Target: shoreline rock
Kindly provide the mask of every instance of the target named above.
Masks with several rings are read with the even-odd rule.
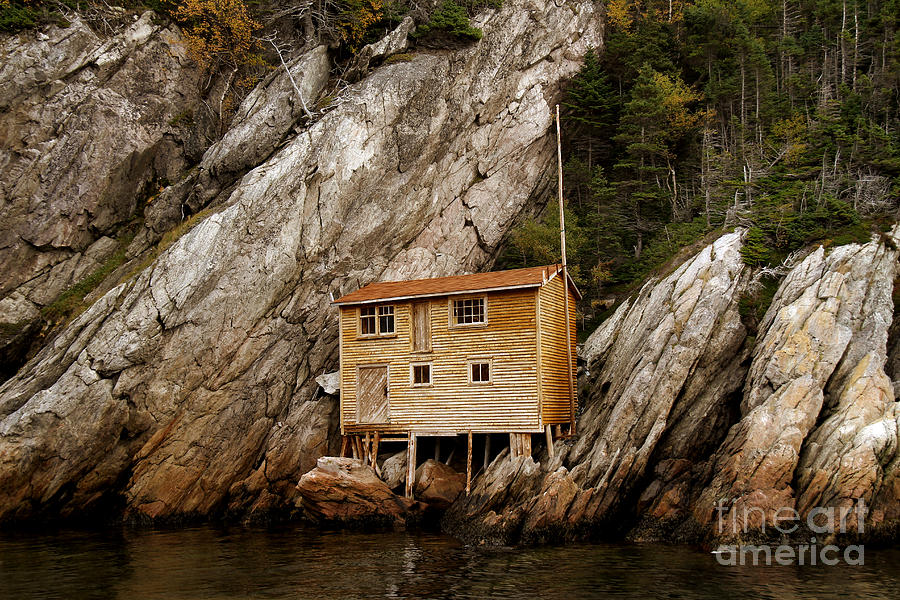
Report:
[[[860,498],[868,509],[863,530],[817,536],[822,540],[897,541],[900,519],[900,454],[897,443],[900,411],[885,365],[896,359],[888,354],[888,333],[893,316],[892,289],[898,272],[897,229],[878,240],[812,252],[784,278],[754,340],[748,338],[737,307],[751,280],[740,259],[740,234],[727,234],[662,280],[648,282],[636,296],[628,300],[586,341],[581,354],[588,364],[588,380],[580,383],[589,393],[575,439],[559,445],[554,460],[544,452],[526,467],[510,461],[496,462],[474,482],[473,494],[454,503],[443,520],[446,530],[472,543],[533,543],[607,539],[699,543],[711,548],[723,543],[776,541],[784,536],[774,528],[777,511],[795,511],[801,523],[818,511],[846,512],[853,523]],[[805,525],[792,538],[806,543],[813,529]]]
[[[298,506],[308,518],[316,522],[346,526],[386,525],[395,526],[405,526],[420,518],[424,509],[419,502],[394,494],[371,467],[365,466],[358,459],[331,457],[318,458],[316,467],[302,476],[297,486],[300,497]]]

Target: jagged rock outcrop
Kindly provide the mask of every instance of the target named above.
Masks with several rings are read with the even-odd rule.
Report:
[[[896,456],[898,408],[890,380],[885,373],[888,331],[893,315],[892,289],[897,272],[897,252],[894,240],[840,246],[827,254],[821,246],[788,274],[778,291],[760,327],[760,338],[755,348],[741,408],[742,416],[712,460],[713,479],[697,500],[694,515],[699,522],[718,530],[720,519],[732,526],[726,532],[738,536],[772,527],[776,512],[783,507],[796,508],[804,518],[816,507],[835,509],[832,528],[839,529],[840,509],[850,510],[848,522],[855,527],[857,502],[861,499],[871,507],[884,479],[884,467]],[[720,513],[712,507],[724,503],[729,510]],[[869,518],[871,527],[882,524]]]
[[[191,163],[197,161],[205,146],[203,119],[199,117],[190,129],[179,124],[192,118],[201,104],[198,68],[186,58],[178,29],[158,24],[152,12],[147,12],[121,33],[103,41],[78,17],[66,27],[49,27],[42,31],[3,36],[0,42],[0,162],[0,223],[0,324],[6,332],[15,331],[27,337],[39,318],[38,309],[51,303],[60,293],[100,267],[117,250],[116,231],[142,208],[137,204],[164,181],[178,181]],[[21,336],[0,336],[0,352],[22,341]]]
[[[194,214],[208,205],[246,173],[266,160],[281,146],[297,135],[300,121],[311,118],[317,100],[329,80],[331,61],[325,45],[320,45],[290,61],[272,73],[256,86],[242,102],[232,120],[234,125],[204,153],[199,165],[178,182],[165,190],[145,212],[144,226],[128,250],[133,256],[156,241],[183,218],[184,207]]]
[[[337,367],[337,326],[329,298],[379,278],[452,274],[484,268],[516,216],[547,184],[554,157],[550,106],[559,96],[561,81],[576,72],[586,48],[600,45],[599,6],[589,1],[564,4],[521,0],[506,2],[501,10],[485,12],[475,23],[485,31],[480,43],[451,51],[418,53],[409,61],[383,65],[344,93],[333,109],[305,127],[212,203],[219,208],[133,278],[115,287],[83,313],[0,390],[0,520],[90,511],[112,496],[134,517],[172,518],[226,511],[246,515],[292,508],[297,479],[325,454],[334,435],[336,402],[320,394],[314,377]]]
[[[780,536],[774,525],[778,510],[782,519],[796,508],[803,524],[812,513],[817,527],[830,526],[839,533],[842,517],[848,533],[895,540],[900,520],[900,486],[898,482],[898,403],[885,368],[893,307],[891,296],[898,268],[897,230],[868,243],[814,250],[785,277],[753,340],[748,338],[738,312],[740,296],[752,290],[752,281],[741,263],[739,233],[726,235],[660,282],[650,281],[636,297],[625,302],[587,341],[582,352],[590,371],[582,385],[589,393],[576,440],[564,443],[553,460],[543,453],[540,462],[497,460],[477,481],[471,497],[455,503],[444,520],[449,530],[463,537],[503,543],[626,535],[637,540],[662,539],[709,543]],[[865,504],[863,531],[856,532],[857,510]]]
[[[555,458],[539,468],[516,469],[514,479],[528,478],[528,483],[510,483],[498,498],[492,480],[509,479],[508,468],[496,461],[478,481],[469,500],[454,505],[446,520],[449,529],[464,536],[476,531],[493,539],[541,539],[565,537],[579,528],[613,522],[659,463],[653,457],[664,455],[668,470],[689,468],[690,461],[704,446],[715,445],[729,421],[729,398],[740,386],[744,370],[733,359],[747,334],[738,314],[738,303],[748,278],[740,254],[741,231],[721,237],[661,281],[649,281],[635,298],[628,301],[585,343],[583,354],[589,365],[591,392],[579,421],[579,436],[571,445],[561,445]],[[514,510],[507,506],[510,498],[516,498]]]
[[[364,75],[372,63],[387,56],[398,53],[407,48],[410,34],[415,30],[415,23],[412,17],[406,16],[393,31],[377,42],[365,46],[355,55],[351,64],[347,70],[346,76],[348,80],[354,81]]]

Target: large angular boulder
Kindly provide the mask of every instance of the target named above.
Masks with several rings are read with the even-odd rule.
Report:
[[[332,457],[319,458],[316,467],[302,476],[297,486],[301,499],[300,506],[308,517],[316,521],[337,523],[345,525],[375,525],[404,524],[419,513],[421,507],[416,501],[396,495],[377,476],[371,467],[365,466],[357,459]]]
[[[465,489],[465,475],[438,461],[429,459],[416,469],[415,478],[414,493],[417,498],[435,508],[445,509],[453,503]]]

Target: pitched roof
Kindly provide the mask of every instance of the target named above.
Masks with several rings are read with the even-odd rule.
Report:
[[[443,296],[479,292],[538,287],[543,285],[563,269],[560,264],[545,266],[540,266],[501,271],[406,281],[377,282],[369,284],[334,301],[335,304],[346,305],[399,300],[423,297]],[[569,285],[578,299],[582,298],[570,276]]]

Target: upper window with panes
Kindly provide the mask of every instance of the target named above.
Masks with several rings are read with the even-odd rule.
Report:
[[[359,336],[395,335],[395,309],[394,305],[381,305],[379,306],[364,306],[359,309]]]
[[[453,299],[451,303],[451,326],[478,325],[487,324],[486,297],[477,297],[458,299]]]

